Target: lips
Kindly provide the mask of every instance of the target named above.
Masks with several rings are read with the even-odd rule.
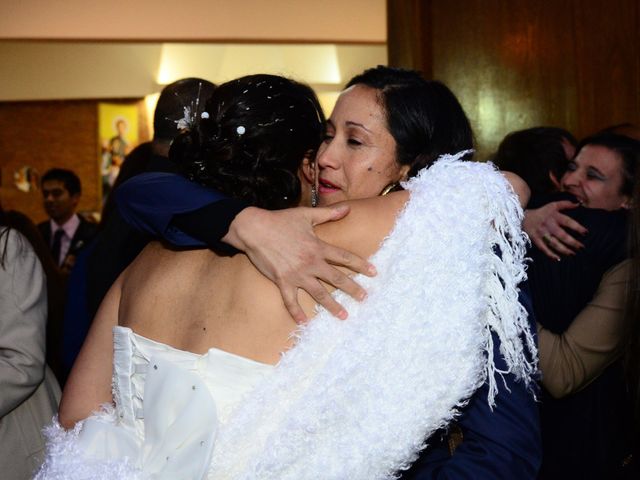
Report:
[[[320,178],[319,181],[318,188],[318,192],[322,194],[326,194],[335,192],[340,190],[340,188],[331,182],[325,179]]]
[[[564,190],[566,191],[574,196],[579,203],[584,205],[586,203],[586,199],[584,195],[581,195],[579,191],[577,191],[577,189],[569,187]]]

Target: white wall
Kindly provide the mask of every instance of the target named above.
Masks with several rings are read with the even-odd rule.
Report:
[[[387,62],[385,45],[283,44],[227,44],[95,42],[0,41],[0,63],[2,70],[0,77],[0,101],[45,100],[100,98],[139,98],[158,92],[162,85],[183,77],[196,76],[220,83],[239,76],[252,73],[269,73],[286,75],[310,84],[320,93],[338,92],[350,77],[367,67]]]

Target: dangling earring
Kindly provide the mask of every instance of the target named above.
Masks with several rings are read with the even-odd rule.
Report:
[[[319,200],[318,191],[316,183],[317,183],[316,162],[314,161],[310,163],[312,163],[312,169],[313,175],[311,189],[311,206],[313,207],[317,207]]]
[[[388,185],[384,188],[380,194],[380,196],[384,196],[398,188],[399,186],[398,182],[395,182]]]

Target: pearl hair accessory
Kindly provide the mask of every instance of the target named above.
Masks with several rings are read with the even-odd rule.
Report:
[[[198,86],[198,93],[196,99],[191,101],[188,106],[183,106],[183,117],[177,120],[174,120],[178,130],[188,130],[193,128],[196,124],[200,102],[202,83],[200,82]],[[209,114],[203,111],[200,116],[200,118],[209,118]],[[176,95],[178,93],[173,93]]]
[[[236,129],[236,133],[239,135],[243,135],[246,131],[245,127],[243,126],[238,126]]]

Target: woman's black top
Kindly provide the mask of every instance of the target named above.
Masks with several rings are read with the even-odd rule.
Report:
[[[621,362],[616,361],[597,378],[582,390],[561,399],[553,399],[543,388],[540,403],[543,461],[539,479],[603,479],[620,478],[626,471],[620,466],[629,452],[626,426],[630,421]],[[579,312],[585,307],[595,293],[604,273],[627,257],[627,214],[626,210],[608,211],[579,207],[563,212],[586,227],[588,232],[585,236],[573,235],[586,246],[574,256],[565,256],[558,262],[549,258],[534,245],[530,249],[531,264],[528,270],[534,310],[537,321],[546,329],[557,334],[565,332]],[[532,203],[538,205],[567,198],[566,194],[557,194]]]

